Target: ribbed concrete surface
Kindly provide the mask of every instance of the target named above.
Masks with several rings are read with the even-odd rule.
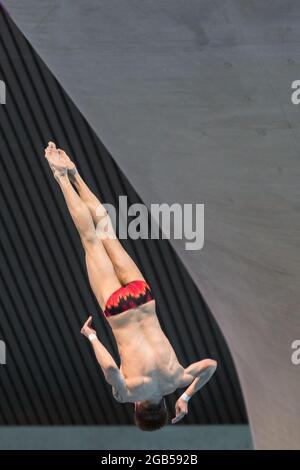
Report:
[[[299,405],[300,372],[290,361],[290,343],[299,336],[300,267],[299,258],[299,111],[290,102],[290,83],[299,77],[300,50],[299,3],[295,1],[250,2],[236,1],[130,0],[18,2],[7,0],[5,4],[19,26],[85,115],[145,202],[200,202],[206,205],[206,245],[202,252],[186,252],[183,243],[176,241],[174,245],[194,278],[219,323],[232,351],[242,383],[256,448],[300,448]]]

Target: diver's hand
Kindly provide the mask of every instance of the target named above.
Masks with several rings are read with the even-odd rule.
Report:
[[[125,401],[118,390],[114,387],[112,387],[113,396],[117,402],[121,403],[125,403]]]
[[[90,334],[96,334],[96,329],[95,331],[92,327],[91,329],[92,320],[92,316],[90,316],[84,324],[81,330],[81,334],[88,338]]]
[[[188,412],[188,403],[184,400],[181,398],[179,398],[176,403],[175,408],[176,415],[172,420],[172,424],[175,424],[181,420]]]

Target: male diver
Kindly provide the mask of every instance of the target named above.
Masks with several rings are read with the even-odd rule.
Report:
[[[153,432],[168,423],[168,414],[164,397],[178,389],[187,387],[176,403],[176,416],[171,420],[174,425],[188,413],[188,400],[206,384],[215,372],[217,365],[216,361],[207,359],[194,363],[185,369],[179,362],[169,341],[161,329],[155,309],[155,300],[149,285],[136,265],[114,234],[110,217],[105,209],[80,176],[75,165],[63,150],[56,148],[54,142],[50,142],[45,150],[45,156],[60,187],[71,216],[80,236],[85,255],[87,271],[90,284],[96,298],[111,328],[117,343],[121,364],[119,368],[111,355],[98,339],[96,332],[92,327],[92,317],[88,318],[82,328],[81,333],[90,340],[97,360],[104,374],[106,381],[111,385],[114,398],[121,403],[129,402],[135,405],[135,423],[142,430]]]

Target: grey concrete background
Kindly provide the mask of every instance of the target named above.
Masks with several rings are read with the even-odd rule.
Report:
[[[174,241],[174,246],[191,273],[220,325],[232,352],[242,385],[256,448],[300,448],[299,405],[300,369],[291,364],[291,342],[300,335],[299,303],[300,299],[299,216],[299,108],[291,104],[291,83],[300,75],[300,4],[296,1],[188,0],[107,0],[82,2],[78,0],[13,2],[6,0],[5,4],[16,22],[79,107],[145,202],[196,202],[205,204],[205,248],[200,252],[185,251],[183,242]]]
[[[0,427],[0,450],[203,450],[211,449],[226,450],[243,450],[252,449],[249,427],[244,425],[231,425],[209,426],[181,425],[179,426],[168,426],[155,433],[147,433],[139,431],[135,426],[109,426],[87,427],[80,426],[52,427]]]

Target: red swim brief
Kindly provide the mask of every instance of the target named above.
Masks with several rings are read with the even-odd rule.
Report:
[[[126,311],[130,309],[136,308],[154,299],[150,288],[148,284],[143,280],[135,280],[137,281],[132,281],[116,290],[109,298],[106,303],[104,314],[107,317],[121,313]]]

